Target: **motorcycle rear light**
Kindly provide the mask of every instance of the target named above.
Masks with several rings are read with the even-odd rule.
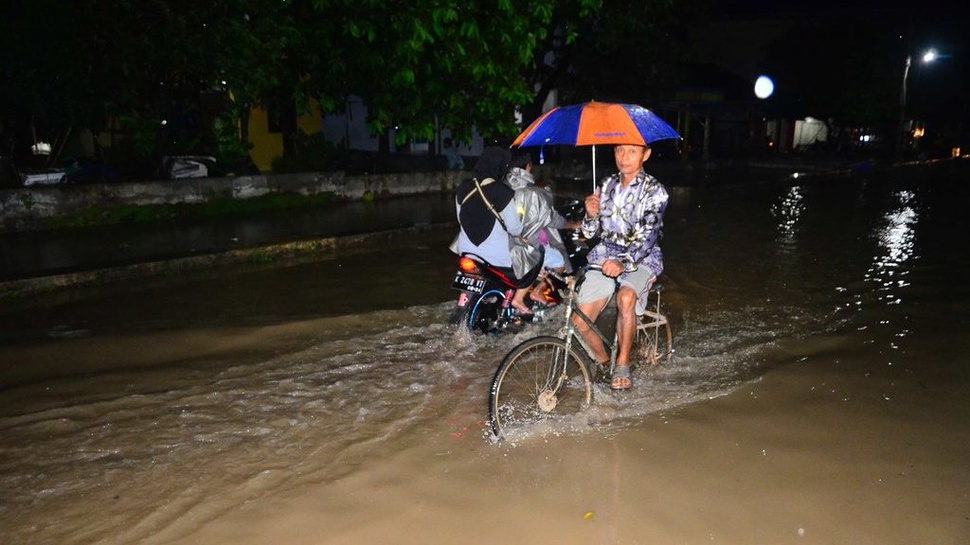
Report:
[[[459,261],[459,269],[466,273],[477,274],[479,273],[478,265],[475,261],[470,258],[466,257],[462,257]]]

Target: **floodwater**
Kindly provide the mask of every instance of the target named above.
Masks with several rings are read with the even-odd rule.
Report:
[[[7,544],[153,543],[788,543],[800,538],[818,543],[961,543],[970,535],[967,458],[970,451],[970,363],[967,234],[968,170],[961,162],[853,177],[674,190],[665,228],[665,309],[673,321],[675,353],[672,365],[636,371],[634,391],[617,395],[598,386],[590,413],[569,424],[535,429],[496,445],[485,437],[484,422],[488,383],[503,354],[529,336],[555,330],[546,323],[516,336],[468,338],[447,327],[454,259],[445,249],[454,233],[440,228],[405,236],[387,247],[345,253],[321,263],[204,273],[3,304],[0,314],[0,528]]]
[[[154,261],[255,247],[284,241],[342,236],[425,225],[454,220],[454,200],[446,195],[430,196],[407,196],[373,202],[356,201],[334,205],[323,213],[317,208],[300,207],[247,214],[244,219],[231,216],[219,219],[201,219],[174,225],[164,223],[107,225],[72,229],[0,233],[0,281]]]

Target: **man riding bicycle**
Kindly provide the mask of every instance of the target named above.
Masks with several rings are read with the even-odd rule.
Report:
[[[602,266],[600,270],[589,270],[576,298],[580,310],[594,322],[606,305],[616,289],[617,317],[616,327],[618,346],[616,367],[611,378],[611,389],[622,390],[631,388],[630,355],[636,332],[637,316],[643,313],[647,293],[658,275],[663,271],[663,258],[658,242],[661,235],[664,214],[669,198],[667,191],[657,179],[644,172],[643,165],[650,157],[651,147],[638,145],[616,145],[614,151],[618,173],[607,178],[597,190],[585,199],[586,214],[581,229],[588,239],[599,234],[601,241],[587,254],[588,263]],[[609,357],[602,341],[584,320],[574,315],[574,324],[603,370],[609,367]]]

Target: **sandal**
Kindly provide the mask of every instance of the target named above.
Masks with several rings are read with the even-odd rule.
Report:
[[[613,390],[625,390],[631,388],[632,384],[630,365],[617,365],[614,370],[610,387]]]

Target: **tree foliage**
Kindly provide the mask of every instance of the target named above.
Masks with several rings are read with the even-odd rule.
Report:
[[[96,131],[123,130],[146,161],[161,154],[212,152],[255,104],[289,104],[299,113],[315,99],[324,112],[340,112],[349,93],[361,96],[368,107],[371,132],[378,135],[393,127],[399,139],[431,139],[440,128],[450,128],[459,139],[468,139],[474,129],[489,139],[507,140],[516,133],[515,112],[522,107],[532,117],[552,86],[560,87],[567,99],[652,99],[669,87],[668,70],[678,56],[656,53],[677,40],[678,6],[689,5],[668,0],[629,1],[575,0],[497,0],[483,3],[448,0],[95,0],[78,2],[32,1],[9,5],[0,30],[4,52],[0,75],[11,84],[0,87],[0,121],[5,129],[21,131],[29,127],[48,141],[65,127],[89,127]]]
[[[348,14],[346,43],[360,44],[353,54],[354,68],[349,88],[363,96],[371,112],[371,127],[375,134],[389,127],[397,127],[399,138],[431,138],[437,127],[450,127],[461,139],[470,136],[473,127],[488,138],[507,137],[515,131],[514,112],[518,106],[531,102],[534,93],[521,73],[533,65],[537,50],[545,45],[548,34],[562,3],[555,0],[501,0],[497,2],[444,2],[440,0],[417,0],[393,3],[393,9],[387,10],[388,1],[371,0],[349,2],[339,11]],[[599,0],[574,0],[564,3],[584,15],[599,5]],[[327,77],[324,66],[313,75]],[[331,7],[334,2],[318,0]]]
[[[0,70],[5,80],[16,82],[0,91],[0,121],[18,131],[29,125],[41,139],[51,140],[66,127],[87,127],[97,131],[112,129],[126,131],[136,145],[132,152],[147,155],[211,151],[213,130],[201,125],[212,117],[228,117],[230,123],[272,89],[296,81],[291,67],[286,66],[285,50],[301,38],[282,2],[266,0],[211,0],[203,3],[190,0],[93,0],[86,2],[16,2],[2,32],[6,54]]]
[[[573,48],[573,66],[569,73],[582,74],[582,78],[572,78],[563,82],[561,96],[569,102],[580,102],[592,100],[653,104],[669,97],[676,85],[679,68],[687,58],[687,24],[700,2],[689,0],[615,0],[604,4],[604,8],[593,17],[582,19]]]
[[[707,10],[707,0],[608,0],[597,6],[567,0],[559,4],[546,35],[546,43],[534,51],[535,61],[524,70],[523,76],[534,90],[533,100],[523,106],[524,118],[531,119],[537,117],[550,92],[556,90],[560,103],[567,104],[596,100],[634,103],[654,105],[661,100],[669,97],[679,78],[679,68],[687,56],[687,24]]]

